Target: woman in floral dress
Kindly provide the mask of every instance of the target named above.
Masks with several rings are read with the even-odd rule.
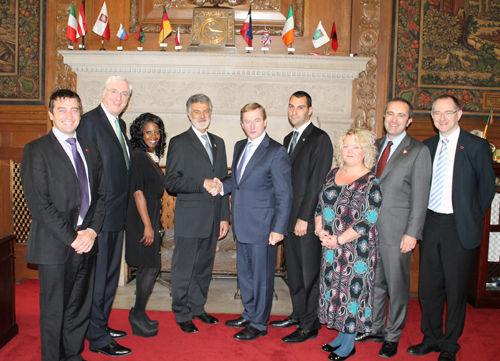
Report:
[[[342,361],[355,354],[354,342],[357,332],[370,332],[372,325],[372,314],[373,292],[376,264],[378,257],[378,233],[375,225],[381,204],[382,197],[377,178],[371,171],[377,159],[377,151],[372,133],[365,129],[355,128],[341,134],[335,146],[335,157],[339,167],[329,171],[321,193],[315,216],[315,232],[322,243],[323,249],[320,279],[320,290],[319,319],[329,327],[339,331],[338,337],[329,344],[323,345],[322,349],[330,353],[329,360]]]

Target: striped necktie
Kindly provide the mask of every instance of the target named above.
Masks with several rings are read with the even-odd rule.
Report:
[[[437,163],[435,173],[433,178],[432,187],[429,203],[429,209],[436,210],[441,204],[442,197],[445,178],[446,174],[448,155],[448,149],[447,145],[450,139],[442,139],[442,146]]]

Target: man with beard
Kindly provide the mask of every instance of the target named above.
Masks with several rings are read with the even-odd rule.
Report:
[[[212,103],[205,94],[195,94],[189,98],[186,104],[188,118],[191,122],[191,127],[185,132],[171,139],[169,144],[167,156],[165,186],[168,192],[177,195],[174,219],[174,240],[175,246],[172,258],[171,274],[172,292],[172,311],[181,330],[187,333],[195,333],[199,331],[191,320],[196,319],[208,324],[217,324],[218,320],[204,311],[214,262],[217,240],[226,236],[229,226],[229,206],[228,197],[215,197],[222,190],[214,178],[222,179],[228,174],[224,140],[207,132],[211,119]]]

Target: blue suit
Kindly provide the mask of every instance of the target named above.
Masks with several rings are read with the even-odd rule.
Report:
[[[239,141],[235,146],[232,168],[233,172],[223,180],[224,194],[232,193],[232,221],[233,233],[237,240],[237,270],[243,304],[245,308],[242,317],[250,321],[250,325],[262,331],[267,330],[267,324],[271,310],[274,285],[274,274],[276,258],[276,246],[269,245],[269,237],[271,232],[286,235],[292,200],[291,169],[290,161],[286,149],[267,135],[266,135],[248,162],[240,181],[238,183],[235,176],[238,164],[247,143],[247,139]]]

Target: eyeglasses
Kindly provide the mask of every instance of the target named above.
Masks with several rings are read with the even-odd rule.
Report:
[[[342,148],[344,150],[348,150],[350,149],[354,151],[357,151],[363,149],[359,146],[355,145],[353,146],[343,145]]]
[[[447,118],[451,117],[454,114],[458,112],[456,111],[447,111],[443,112],[435,111],[437,112],[432,112],[432,116],[440,119],[441,115],[444,115],[446,119]]]
[[[130,94],[129,93],[124,91],[125,92],[120,92],[114,89],[109,90],[109,89],[106,88],[106,91],[110,92],[113,96],[124,96],[122,97],[128,98]]]

